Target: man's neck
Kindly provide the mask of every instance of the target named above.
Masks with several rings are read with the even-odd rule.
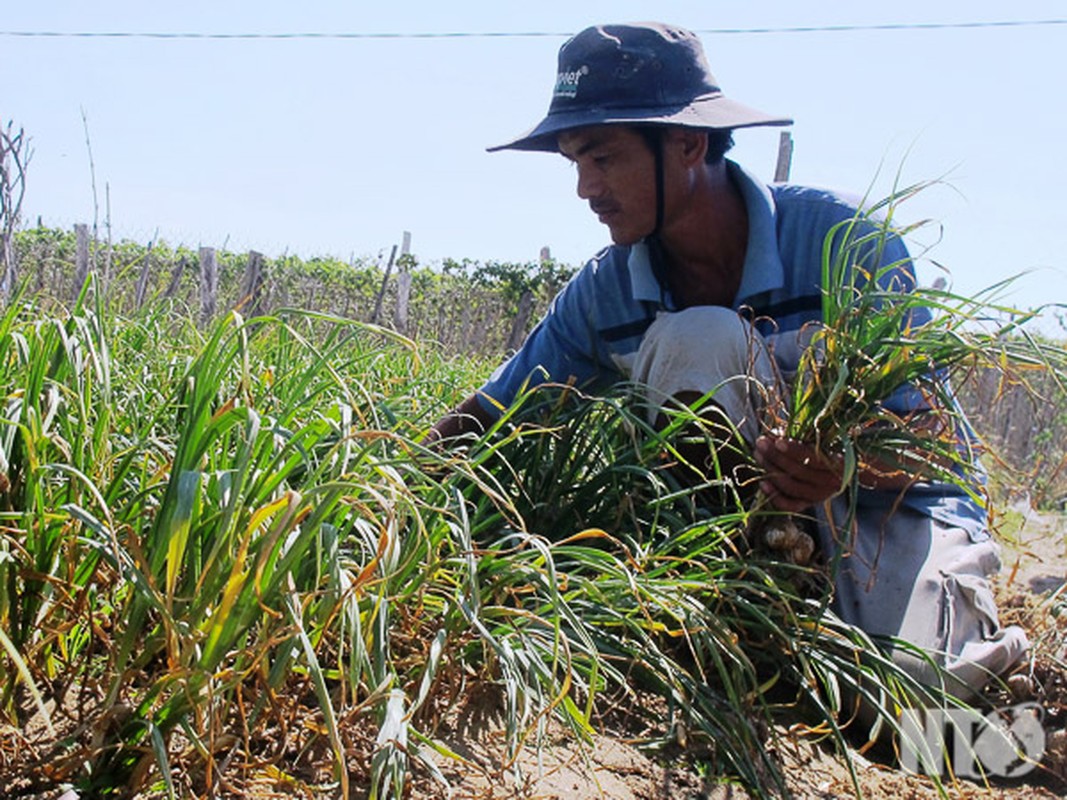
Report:
[[[672,296],[679,306],[709,305],[732,306],[740,286],[748,239],[748,217],[742,195],[727,173],[725,162],[708,168],[686,198],[685,213],[678,215],[660,236],[666,261],[666,274]]]

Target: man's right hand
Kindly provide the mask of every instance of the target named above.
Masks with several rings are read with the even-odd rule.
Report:
[[[797,513],[823,502],[841,491],[844,471],[842,459],[824,456],[812,445],[780,437],[765,435],[757,439],[754,456],[756,461],[767,472],[759,487],[776,509],[792,513]]]
[[[421,442],[429,447],[436,447],[444,445],[447,441],[471,434],[482,434],[492,423],[492,417],[484,408],[476,395],[471,395],[434,424]]]

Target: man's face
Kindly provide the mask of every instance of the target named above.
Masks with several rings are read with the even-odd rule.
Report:
[[[609,229],[613,242],[622,245],[633,244],[652,232],[656,219],[656,188],[654,156],[643,135],[634,129],[623,126],[596,126],[567,131],[557,136],[560,153],[575,165],[578,175],[577,192],[579,197],[589,201],[590,208]]]

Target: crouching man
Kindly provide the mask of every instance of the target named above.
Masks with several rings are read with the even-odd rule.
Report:
[[[528,133],[498,148],[559,153],[576,167],[577,191],[609,231],[613,244],[589,261],[564,288],[519,351],[491,376],[487,383],[434,426],[431,438],[444,439],[482,430],[533,375],[594,388],[628,380],[652,387],[653,418],[658,406],[713,394],[716,406],[728,415],[766,473],[760,488],[778,510],[820,515],[819,544],[825,554],[841,546],[840,524],[850,515],[841,491],[841,468],[809,446],[759,430],[762,394],[779,376],[796,370],[801,349],[787,344],[798,332],[821,322],[823,245],[832,228],[857,216],[856,205],[828,191],[790,185],[764,185],[726,156],[737,128],[790,124],[791,120],[761,112],[726,97],[708,67],[700,41],[689,31],[659,24],[596,26],[580,32],[561,47],[555,90],[546,117]],[[914,476],[871,472],[861,477],[852,530],[836,576],[834,608],[840,617],[873,635],[896,636],[922,649],[957,681],[956,692],[962,696],[1018,663],[1029,646],[1023,630],[999,625],[988,577],[1000,568],[998,550],[987,529],[985,510],[961,489]],[[872,266],[894,265],[890,280],[905,291],[915,283],[904,243],[891,237]],[[901,653],[894,656],[921,681],[935,678],[928,663]],[[914,393],[905,387],[889,401],[903,416],[913,410]],[[780,342],[770,353],[764,339]]]

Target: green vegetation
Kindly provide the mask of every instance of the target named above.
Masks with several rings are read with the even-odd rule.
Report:
[[[515,750],[557,712],[581,736],[595,725],[603,699],[642,688],[665,697],[676,725],[716,742],[716,766],[765,791],[780,779],[762,744],[760,718],[776,711],[766,691],[779,683],[802,693],[832,727],[849,691],[870,693],[863,676],[884,675],[881,685],[895,687],[900,678],[863,635],[835,622],[794,586],[795,568],[739,557],[739,517],[709,517],[663,466],[663,438],[646,428],[619,397],[574,404],[567,394],[545,407],[532,395],[464,456],[443,456],[420,447],[418,437],[451,400],[441,387],[469,385],[471,378],[383,330],[302,312],[247,321],[230,314],[205,335],[159,311],[131,319],[103,314],[84,298],[69,316],[48,318],[31,305],[10,307],[0,327],[0,356],[7,392],[3,428],[4,496],[0,604],[7,654],[0,677],[6,714],[15,720],[37,715],[57,732],[43,759],[50,780],[67,780],[99,797],[153,783],[164,792],[203,791],[222,776],[235,748],[253,771],[271,766],[296,786],[309,779],[309,765],[257,755],[256,740],[286,720],[285,694],[314,696],[319,737],[336,762],[335,789],[370,781],[372,797],[398,796],[415,760],[427,759],[441,696],[472,675],[501,687],[507,711],[510,749]],[[380,732],[370,761],[354,766],[343,758],[359,726]]]
[[[200,331],[178,296],[159,289],[141,309],[91,283],[69,311],[42,296],[9,305],[0,320],[0,647],[0,702],[9,721],[46,727],[24,772],[26,792],[67,781],[92,796],[204,794],[269,780],[295,794],[403,796],[414,775],[444,781],[435,760],[461,759],[434,736],[450,708],[473,684],[496,688],[504,710],[509,754],[540,740],[553,716],[582,740],[620,703],[647,722],[649,747],[704,742],[708,774],[731,777],[759,796],[782,789],[784,780],[768,746],[784,722],[840,748],[894,729],[903,705],[954,701],[907,678],[871,639],[829,614],[825,575],[751,551],[745,537],[752,512],[740,507],[710,511],[705,499],[729,482],[719,474],[697,479],[679,463],[678,436],[714,436],[699,415],[680,411],[666,431],[655,431],[631,407],[627,390],[589,399],[564,386],[525,395],[485,436],[449,453],[419,443],[431,423],[487,372],[491,363],[443,358],[446,349],[325,311],[282,310],[252,319],[231,312]],[[828,297],[831,321],[788,403],[795,430],[854,462],[895,453],[936,464],[956,456],[945,440],[917,438],[906,421],[884,415],[877,403],[903,379],[918,380],[930,397],[949,401],[942,378],[984,369],[1057,377],[1063,353],[1009,329],[977,334],[967,327],[988,304],[927,290],[903,301],[857,269],[848,290]],[[511,282],[514,270],[452,265],[416,284],[423,301],[436,283]],[[552,266],[503,294],[513,304],[526,289],[548,292],[560,276]],[[344,279],[371,301],[383,274],[350,267]],[[906,323],[918,305],[936,312],[934,324],[918,330]],[[24,253],[49,232],[35,231],[19,241]],[[340,279],[316,263],[324,286]],[[876,720],[854,718],[858,700]],[[236,265],[219,282],[238,282]]]
[[[398,257],[393,265],[383,258],[356,258],[346,261],[330,257],[299,258],[290,255],[265,260],[259,309],[297,308],[371,322],[392,322],[397,302],[397,274],[402,267],[411,277],[408,336],[440,344],[446,351],[482,355],[503,353],[511,334],[512,323],[525,292],[535,301],[528,328],[574,270],[551,259],[522,264],[447,260],[439,265],[420,265],[412,255]],[[157,241],[147,245],[126,241],[108,245],[97,243],[90,246],[90,258],[100,279],[99,288],[111,313],[136,314],[141,306],[164,302],[193,310],[200,307],[200,267],[198,250]],[[73,301],[76,253],[75,233],[40,227],[19,231],[15,236],[19,280],[44,308],[67,307]],[[221,249],[217,251],[218,308],[247,308],[246,279],[250,255]]]
[[[859,463],[878,464],[885,470],[922,474],[959,485],[973,493],[979,491],[977,476],[967,474],[978,452],[959,447],[959,433],[971,429],[959,400],[960,386],[965,394],[977,392],[977,376],[994,377],[1002,385],[1014,385],[1022,398],[1044,397],[1055,408],[1063,408],[1067,392],[1067,352],[1060,343],[1033,336],[1025,325],[1042,311],[1021,312],[999,301],[998,296],[1014,279],[1008,279],[971,298],[915,284],[899,272],[904,263],[880,264],[888,232],[905,237],[922,222],[906,229],[894,224],[899,204],[923,190],[924,184],[898,190],[888,199],[832,231],[824,245],[822,326],[812,326],[798,372],[780,405],[782,417],[774,422],[788,437],[810,442],[845,459],[845,482],[856,481]],[[912,405],[931,410],[918,416],[895,413],[885,403],[904,387],[911,387]],[[1047,474],[1044,490],[1056,479]],[[975,449],[979,440],[967,436]]]

